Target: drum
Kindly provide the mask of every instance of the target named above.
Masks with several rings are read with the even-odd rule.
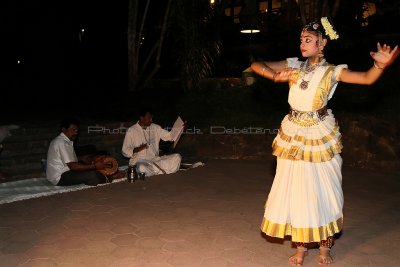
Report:
[[[95,157],[95,161],[97,161],[102,160],[106,168],[102,170],[98,170],[98,171],[107,176],[109,176],[115,174],[118,170],[118,163],[116,159],[110,156],[100,155]]]

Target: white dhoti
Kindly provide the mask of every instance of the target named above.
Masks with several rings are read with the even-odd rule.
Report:
[[[169,155],[165,155],[160,157],[156,157],[151,159],[141,159],[136,162],[136,169],[138,173],[144,173],[146,177],[162,174],[169,174],[177,172],[180,168],[181,158],[180,154],[171,154]]]

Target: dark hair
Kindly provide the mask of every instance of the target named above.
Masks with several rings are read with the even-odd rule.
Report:
[[[141,117],[145,117],[147,113],[153,114],[151,110],[147,107],[142,107],[144,108],[140,108],[137,113],[139,118]]]
[[[314,32],[318,37],[318,34],[321,34],[322,38],[327,39],[329,39],[328,38],[322,25],[320,21],[314,21],[307,24],[303,27],[303,31],[312,32]]]
[[[60,123],[59,130],[61,132],[63,128],[68,129],[72,124],[75,125],[79,127],[80,123],[78,119],[73,117],[66,117],[68,118],[64,118]]]
[[[323,17],[318,21],[314,21],[309,23],[303,27],[303,31],[307,31],[316,33],[316,35],[321,37],[325,39],[334,40],[338,39],[340,37],[339,36],[333,24],[331,19],[328,17]]]

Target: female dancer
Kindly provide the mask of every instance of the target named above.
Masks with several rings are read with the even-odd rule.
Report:
[[[288,259],[290,264],[298,266],[302,265],[304,258],[307,254],[307,248],[314,243],[318,243],[320,251],[318,263],[322,265],[329,264],[333,262],[330,252],[333,242],[333,236],[341,231],[343,226],[343,194],[341,186],[342,180],[341,168],[342,164],[342,159],[340,155],[342,147],[340,130],[331,111],[326,107],[336,88],[339,81],[347,83],[362,84],[372,84],[381,76],[383,72],[398,56],[397,45],[393,50],[387,45],[377,44],[377,51],[369,53],[374,61],[372,67],[364,72],[358,72],[350,71],[345,64],[335,66],[328,63],[324,57],[324,49],[329,39],[333,40],[339,37],[328,19],[325,17],[320,20],[307,24],[303,29],[300,36],[300,49],[305,61],[300,61],[296,58],[288,58],[282,61],[272,62],[256,62],[251,65],[252,70],[258,74],[275,82],[288,82],[290,86],[288,101],[290,105],[289,114],[284,117],[279,132],[272,145],[274,154],[277,158],[277,166],[274,181],[265,206],[265,212],[261,226],[261,230],[269,236],[281,238],[289,235],[297,248],[296,253]]]

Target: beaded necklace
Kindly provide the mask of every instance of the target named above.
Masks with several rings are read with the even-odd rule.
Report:
[[[145,128],[142,128],[144,137],[145,139],[146,144],[149,145],[150,145],[150,135],[151,133],[149,128],[148,135],[148,139],[146,136],[147,129],[150,127],[146,127],[148,128],[143,129]]]

